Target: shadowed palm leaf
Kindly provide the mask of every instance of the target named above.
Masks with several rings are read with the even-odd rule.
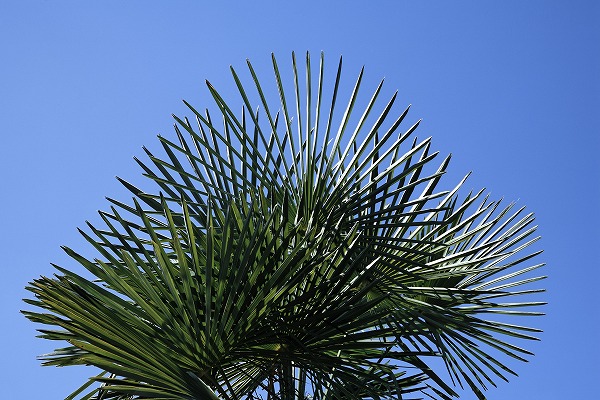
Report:
[[[99,254],[93,261],[66,247],[66,252],[98,279],[94,282],[59,266],[56,277],[35,279],[28,288],[36,298],[27,302],[47,311],[24,311],[29,320],[60,329],[40,329],[43,338],[69,342],[68,346],[43,357],[45,365],[92,365],[105,370],[68,398],[95,399],[288,399],[449,398],[457,395],[451,387],[465,384],[483,399],[482,389],[513,372],[505,365],[508,358],[522,359],[531,353],[513,344],[513,340],[535,339],[536,329],[488,318],[494,314],[533,315],[530,295],[541,290],[528,285],[542,278],[529,273],[540,266],[529,261],[538,252],[524,253],[524,249],[535,241],[532,215],[490,200],[480,192],[459,198],[461,183],[449,191],[436,188],[449,163],[449,157],[434,165],[437,153],[430,153],[430,140],[408,140],[418,123],[403,131],[399,128],[409,109],[390,119],[396,95],[382,106],[376,106],[382,84],[369,99],[358,96],[362,70],[345,106],[339,110],[341,59],[332,86],[326,86],[322,54],[315,76],[307,53],[304,85],[294,57],[291,96],[273,57],[277,101],[270,101],[251,64],[247,63],[253,83],[244,87],[235,70],[231,69],[243,105],[241,113],[235,113],[211,84],[207,84],[217,109],[216,115],[198,111],[188,104],[195,121],[175,117],[178,143],[160,136],[166,157],[158,158],[146,150],[151,163],[137,162],[158,187],[153,194],[120,180],[134,195],[132,204],[110,199],[111,211],[100,213],[106,226],[81,232]],[[442,359],[450,382],[433,371]],[[522,302],[504,300],[521,295]],[[352,111],[361,103],[361,113]]]

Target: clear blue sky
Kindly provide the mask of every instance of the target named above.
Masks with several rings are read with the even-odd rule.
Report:
[[[171,113],[185,114],[182,98],[201,108],[210,105],[202,84],[206,78],[219,87],[231,87],[228,65],[243,68],[247,57],[267,76],[270,51],[287,62],[291,51],[324,51],[331,64],[343,53],[347,76],[354,76],[364,64],[369,83],[386,76],[386,90],[399,90],[399,104],[412,104],[411,121],[423,118],[418,137],[433,136],[433,148],[454,155],[447,184],[472,169],[474,173],[466,187],[486,187],[494,196],[517,201],[536,213],[546,262],[548,315],[537,323],[545,331],[540,342],[529,346],[537,353],[530,363],[514,366],[521,376],[489,392],[489,399],[590,399],[597,396],[600,352],[599,270],[600,142],[600,8],[597,1],[458,1],[454,2],[360,1],[232,2],[168,1],[29,1],[3,0],[0,5],[0,172],[2,179],[0,212],[3,228],[0,232],[2,280],[0,294],[2,356],[0,366],[3,399],[61,399],[93,372],[83,368],[41,368],[35,356],[53,350],[52,344],[35,338],[35,326],[19,314],[28,280],[53,273],[50,262],[76,268],[58,247],[65,244],[77,249],[87,248],[75,230],[87,220],[97,221],[96,210],[108,208],[104,197],[130,198],[114,178],[115,174],[139,183],[143,178],[131,156],[142,156],[141,145],[159,150],[155,134],[173,135]]]

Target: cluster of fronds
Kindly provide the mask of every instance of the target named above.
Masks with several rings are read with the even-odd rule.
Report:
[[[304,87],[293,56],[293,94],[288,97],[274,57],[273,64],[279,102],[272,106],[251,64],[247,63],[261,111],[257,111],[236,72],[231,70],[243,104],[242,114],[235,114],[212,85],[208,84],[219,117],[190,108],[196,123],[175,117],[178,143],[159,136],[166,155],[161,160],[146,150],[151,163],[137,161],[158,189],[150,194],[122,180],[134,195],[132,204],[110,199],[111,211],[101,213],[106,227],[81,232],[99,253],[93,261],[66,247],[65,251],[97,278],[94,282],[59,266],[57,277],[36,279],[28,288],[36,298],[27,302],[47,311],[24,312],[31,320],[60,329],[41,329],[43,338],[69,342],[69,346],[44,357],[45,365],[94,365],[104,371],[71,396],[87,399],[317,399],[450,398],[458,394],[430,365],[430,360],[441,359],[453,384],[465,384],[483,399],[482,389],[512,373],[503,359],[523,359],[529,352],[513,344],[512,339],[534,339],[535,329],[488,318],[495,314],[533,315],[529,308],[542,303],[527,301],[539,289],[521,286],[542,279],[527,274],[541,265],[528,263],[534,255],[522,251],[535,240],[532,214],[489,200],[480,192],[459,198],[460,183],[449,191],[437,189],[450,157],[431,167],[438,153],[430,153],[430,140],[409,139],[419,123],[400,131],[407,109],[394,119],[388,118],[397,95],[375,112],[381,83],[357,118],[353,112],[363,77],[361,71],[342,114],[337,112],[342,60],[331,88],[325,86],[323,56],[315,77],[307,53]],[[523,295],[525,301],[511,302],[504,299]]]

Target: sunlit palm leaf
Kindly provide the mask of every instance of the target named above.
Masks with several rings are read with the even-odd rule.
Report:
[[[363,73],[358,76],[346,105],[339,111],[341,60],[332,87],[326,87],[323,56],[314,77],[307,53],[304,90],[294,55],[292,59],[293,89],[291,97],[274,57],[276,103],[271,101],[250,62],[251,89],[246,88],[236,70],[230,69],[243,106],[239,115],[211,84],[206,84],[217,108],[217,117],[189,106],[196,123],[175,116],[177,143],[159,136],[166,156],[158,158],[145,148],[151,163],[138,161],[144,172],[159,188],[150,194],[121,179],[134,196],[133,205],[112,199],[110,212],[100,212],[106,226],[82,233],[99,254],[91,261],[66,247],[65,251],[99,280],[93,282],[59,266],[55,278],[40,278],[27,287],[36,297],[26,302],[48,311],[25,311],[28,319],[60,329],[41,329],[42,337],[71,343],[44,358],[45,365],[95,365],[110,374],[90,378],[102,384],[86,394],[84,387],[70,398],[117,399],[229,399],[265,397],[270,399],[407,398],[449,398],[457,395],[446,380],[428,364],[441,357],[453,382],[467,385],[483,399],[482,389],[514,372],[506,366],[506,357],[522,360],[531,353],[514,344],[513,339],[535,339],[537,329],[489,319],[489,314],[538,315],[530,309],[543,303],[529,300],[539,289],[531,285],[541,278],[530,273],[542,264],[529,264],[533,254],[523,252],[535,239],[532,215],[481,197],[483,191],[460,198],[458,192],[464,180],[449,190],[436,189],[450,157],[431,167],[438,153],[430,153],[430,139],[407,141],[419,123],[399,131],[408,109],[391,121],[396,94],[376,112],[382,84],[365,101],[359,96]],[[504,300],[523,295],[523,301]]]

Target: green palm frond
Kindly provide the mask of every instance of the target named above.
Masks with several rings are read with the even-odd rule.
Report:
[[[523,339],[536,339],[537,329],[508,322],[505,318],[542,314],[531,310],[544,303],[530,299],[541,290],[534,284],[543,277],[531,274],[542,265],[530,262],[540,252],[525,249],[536,241],[533,215],[488,199],[482,191],[460,197],[463,180],[449,190],[437,189],[451,157],[436,164],[437,153],[430,152],[430,140],[410,139],[419,122],[401,130],[408,108],[391,119],[397,94],[380,106],[381,82],[371,97],[361,98],[362,69],[343,108],[338,103],[342,95],[341,58],[331,87],[326,84],[323,54],[315,75],[307,53],[304,83],[293,54],[291,94],[273,56],[276,102],[249,62],[250,85],[244,85],[239,74],[231,69],[242,107],[238,114],[210,83],[206,83],[217,112],[198,111],[186,102],[195,120],[175,117],[176,142],[159,136],[165,155],[159,158],[145,148],[150,162],[136,161],[157,187],[153,194],[121,179],[134,196],[132,203],[110,199],[110,210],[99,213],[105,224],[81,232],[98,254],[93,261],[66,247],[65,251],[98,280],[92,281],[60,266],[56,277],[33,280],[28,288],[35,298],[25,301],[38,309],[24,312],[29,319],[49,327],[40,330],[42,338],[68,342],[68,346],[43,357],[45,365],[93,365],[103,370],[68,399],[316,399],[449,398],[457,396],[454,385],[466,385],[482,399],[485,388],[514,373],[507,365],[507,359],[525,360],[531,353],[516,344]],[[442,359],[447,372],[437,370],[432,360]]]

